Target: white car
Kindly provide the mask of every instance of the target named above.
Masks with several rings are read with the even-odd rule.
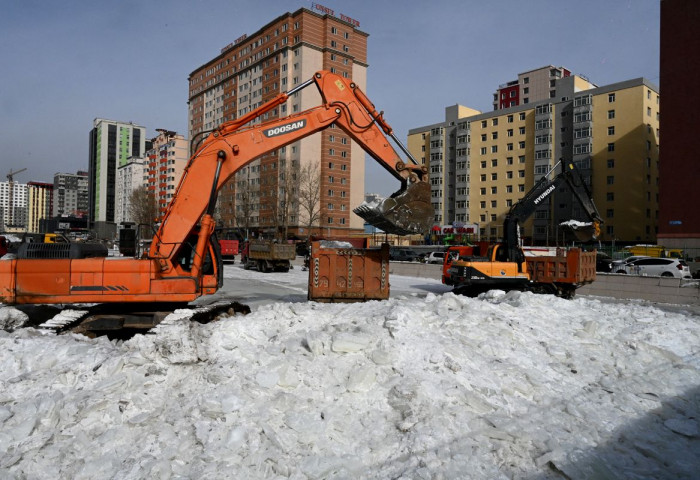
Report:
[[[625,268],[627,264],[633,261],[644,258],[653,258],[646,256],[629,256],[625,258],[620,260],[613,260],[611,269],[612,273],[628,273]]]
[[[443,264],[445,253],[446,252],[432,252],[425,257],[425,262],[431,264]]]
[[[625,273],[636,275],[651,276],[671,277],[680,278],[691,278],[690,270],[687,264],[682,260],[671,258],[658,258],[651,257],[636,259],[624,265]]]

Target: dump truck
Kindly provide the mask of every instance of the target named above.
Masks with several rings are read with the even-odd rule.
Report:
[[[254,240],[247,243],[244,247],[241,262],[246,270],[254,268],[261,272],[280,271],[286,272],[290,270],[291,262],[296,256],[296,248],[294,244],[286,243],[279,243],[274,241],[258,240]]]

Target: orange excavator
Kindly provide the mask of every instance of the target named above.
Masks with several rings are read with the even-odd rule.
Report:
[[[189,160],[173,199],[166,211],[148,252],[140,258],[20,258],[0,260],[0,302],[7,304],[83,304],[87,303],[140,305],[190,302],[201,296],[215,293],[223,281],[221,255],[214,237],[215,223],[213,216],[218,191],[239,170],[254,159],[333,125],[342,129],[401,183],[401,189],[378,204],[363,204],[354,210],[357,214],[387,233],[406,234],[427,232],[432,222],[433,215],[426,167],[418,165],[371,102],[354,82],[327,71],[318,71],[310,80],[262,105],[241,118],[225,123],[209,134]],[[322,98],[322,105],[289,116],[258,124],[250,123],[284,103],[295,93],[315,83]],[[406,164],[388,142],[391,137],[414,164]]]

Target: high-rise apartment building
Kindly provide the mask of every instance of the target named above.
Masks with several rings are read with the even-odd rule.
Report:
[[[503,109],[523,105],[542,100],[552,99],[556,98],[556,88],[557,80],[571,75],[571,71],[563,67],[557,67],[551,65],[518,74],[518,80],[511,81],[501,85],[494,94],[493,103],[494,110]]]
[[[428,160],[433,204],[436,209],[436,225],[457,222],[478,224],[483,235],[492,238],[501,238],[504,214],[543,176],[551,171],[560,160],[575,162],[591,189],[594,200],[604,220],[602,241],[655,242],[658,219],[658,171],[659,99],[658,88],[642,78],[600,87],[577,75],[555,77],[554,97],[487,113],[463,114],[460,106],[446,108],[446,122],[410,130],[408,144],[413,155]],[[571,219],[588,220],[571,193],[562,188],[524,224],[523,235],[535,243],[551,243],[565,234],[556,227],[560,222]]]
[[[75,174],[65,173],[56,173],[54,176],[53,188],[52,217],[83,217],[88,215],[88,172],[83,171],[79,171]]]
[[[0,228],[7,232],[25,232],[27,221],[27,184],[23,184],[16,182],[0,182],[0,213],[1,219]]]
[[[251,34],[244,34],[221,50],[220,54],[192,72],[189,77],[189,134],[194,150],[208,132],[226,122],[241,117],[283,92],[287,91],[310,79],[316,71],[327,70],[352,79],[364,91],[366,84],[367,56],[367,34],[359,30],[359,22],[314,3],[314,11],[305,8],[281,15]],[[325,232],[344,233],[363,230],[363,220],[351,213],[352,208],[363,201],[365,152],[340,129],[330,128],[260,157],[239,171],[220,192],[218,214],[225,226],[245,227],[265,233],[282,233],[306,235],[303,227],[308,221],[298,202],[301,177],[314,174],[316,188],[320,190],[319,217],[313,224]],[[296,93],[285,103],[267,113],[255,122],[263,122],[291,115],[321,104],[322,100],[316,89],[312,86]]]
[[[146,181],[144,177],[145,166],[147,165],[147,161],[142,158],[131,158],[128,163],[119,167],[117,171],[116,186],[116,214],[115,223],[122,224],[136,221],[132,218],[130,205],[132,192],[139,187],[146,186]]]
[[[146,153],[147,162],[144,167],[143,178],[143,184],[147,186],[149,193],[154,195],[159,214],[164,214],[167,206],[172,198],[189,159],[189,141],[183,136],[176,132],[163,129],[157,129],[158,135],[151,140],[152,147]]]
[[[700,37],[697,33],[697,27],[700,21],[700,8],[695,0],[661,0],[660,5],[661,14],[660,27],[660,85],[664,90],[664,109],[661,123],[664,133],[663,160],[660,164],[660,184],[659,243],[669,248],[684,248],[691,259],[700,256],[700,208],[700,190],[699,186],[700,166],[695,139],[700,128],[700,91],[688,85],[688,78],[696,78],[700,71]]]
[[[93,123],[93,128],[90,132],[89,143],[89,221],[98,231],[98,236],[103,237],[113,236],[116,232],[114,225],[116,218],[116,177],[118,167],[127,163],[131,157],[138,157],[144,154],[146,149],[145,128],[131,123],[96,118]]]
[[[32,233],[41,233],[40,225],[40,221],[49,219],[52,215],[53,193],[54,186],[52,183],[34,182],[28,182],[27,187],[27,220],[26,231]]]

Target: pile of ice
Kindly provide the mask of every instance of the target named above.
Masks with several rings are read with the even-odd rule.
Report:
[[[45,336],[30,328],[0,333],[0,478],[296,478],[562,478],[561,472],[571,478],[696,478],[700,468],[699,409],[700,327],[696,316],[634,303],[624,305],[580,298],[570,302],[546,295],[492,292],[477,300],[448,294],[356,304],[278,303],[208,325],[189,322],[189,311],[176,311],[152,333],[121,343],[75,336]]]

